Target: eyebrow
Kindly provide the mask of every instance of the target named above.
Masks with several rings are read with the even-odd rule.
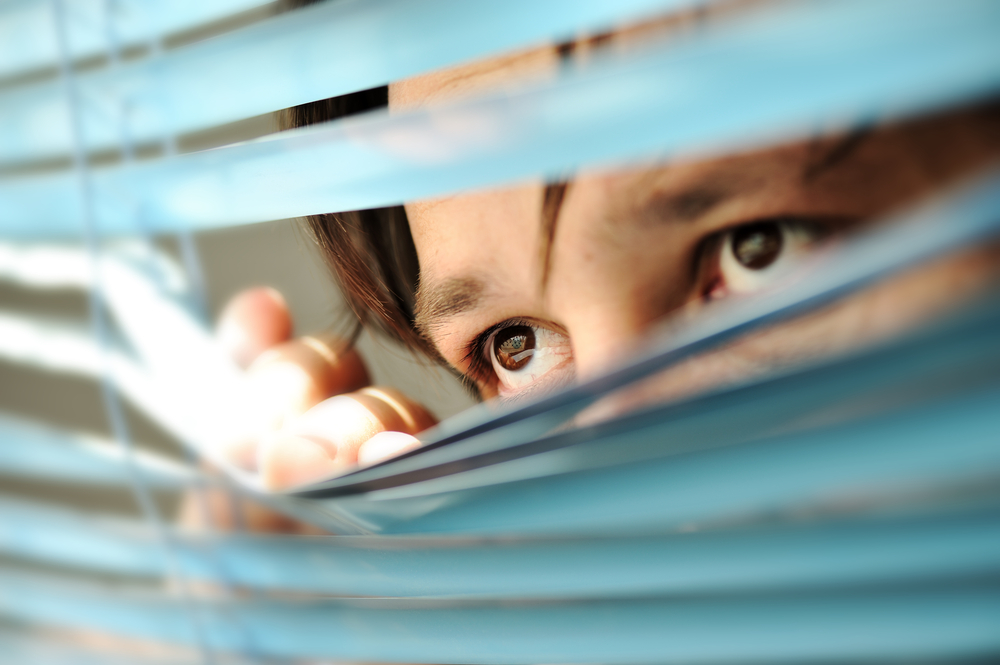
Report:
[[[551,258],[556,226],[563,202],[569,185],[568,181],[547,184],[544,190],[542,206],[540,218],[541,218],[541,283],[543,290],[547,285],[551,264]]]
[[[440,326],[442,320],[476,309],[482,302],[485,283],[477,277],[465,276],[450,278],[440,283],[425,287],[421,285],[416,295],[414,326],[424,337],[429,337],[436,327]]]
[[[802,175],[803,182],[808,182],[817,178],[825,172],[835,167],[853,154],[872,134],[873,128],[870,124],[856,127],[833,145],[818,158],[807,164],[803,170]]]
[[[736,178],[723,181],[714,179],[714,182],[699,184],[679,193],[669,195],[653,196],[642,209],[647,211],[655,210],[660,218],[678,222],[692,222],[702,217],[714,208],[742,192],[744,188],[739,186]]]
[[[659,190],[648,182],[636,188],[631,188],[610,205],[608,212],[611,219],[634,219],[642,225],[658,226],[664,223],[685,224],[693,223],[721,204],[753,188],[754,184],[745,168],[727,168],[725,172],[708,174],[701,181],[694,183],[682,190],[671,192]],[[643,196],[637,194],[637,190],[645,190],[650,188],[651,192]]]

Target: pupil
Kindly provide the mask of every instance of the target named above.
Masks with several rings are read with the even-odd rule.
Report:
[[[772,264],[780,254],[783,244],[783,235],[778,224],[773,222],[763,222],[744,226],[734,231],[732,238],[732,250],[736,258],[741,265],[754,270],[760,270]]]
[[[534,331],[530,326],[512,326],[498,333],[494,340],[494,353],[501,367],[510,371],[515,371],[522,368],[531,360],[536,343]]]

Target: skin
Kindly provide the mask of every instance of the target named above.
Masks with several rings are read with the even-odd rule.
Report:
[[[872,220],[968,176],[1000,156],[1000,114],[990,110],[968,110],[920,120],[877,126],[859,134],[835,133],[751,153],[704,159],[679,159],[660,166],[616,173],[576,173],[566,189],[550,246],[542,233],[543,182],[405,205],[421,268],[417,324],[449,364],[471,378],[484,398],[520,399],[601,373],[637,347],[652,326],[670,315],[682,319],[745,295],[719,267],[727,231],[761,220],[794,219],[784,230],[808,229],[791,271],[770,283],[796,278],[826,246],[867,227]],[[268,487],[279,490],[328,477],[358,463],[371,463],[420,444],[413,435],[435,423],[430,412],[389,387],[370,390],[362,360],[336,340],[322,341],[329,353],[317,352],[315,338],[292,338],[289,313],[277,293],[257,291],[239,296],[220,322],[221,336],[267,397],[260,402],[276,416],[260,436],[229,444],[235,464],[258,471]],[[808,359],[834,354],[891,336],[952,306],[990,282],[998,264],[996,248],[984,248],[947,258],[895,278],[802,319],[755,334],[725,348],[687,362],[638,387],[615,404],[603,406],[602,418],[646,402],[674,398],[747,378]],[[390,110],[404,110],[553,75],[560,61],[556,49],[539,49],[390,85]],[[534,381],[493,370],[490,347],[477,364],[475,338],[507,320],[530,325],[548,340],[550,353]]]

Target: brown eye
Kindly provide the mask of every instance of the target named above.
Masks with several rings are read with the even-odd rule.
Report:
[[[732,232],[731,241],[732,252],[739,263],[744,267],[755,270],[760,270],[772,264],[780,256],[783,246],[783,235],[781,226],[775,222],[761,222],[740,227]]]
[[[712,246],[714,265],[706,267],[710,280],[705,279],[706,289],[702,296],[709,300],[713,300],[733,294],[750,294],[766,289],[788,278],[802,265],[822,237],[822,231],[813,221],[789,217],[784,217],[744,224],[729,230]]]
[[[536,343],[534,330],[529,326],[518,325],[506,328],[498,332],[494,338],[493,344],[496,360],[502,368],[512,371],[518,370],[525,366],[531,359],[535,351]]]

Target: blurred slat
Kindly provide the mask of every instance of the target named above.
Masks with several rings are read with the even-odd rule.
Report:
[[[257,589],[346,596],[444,597],[490,599],[578,599],[672,596],[782,591],[968,578],[1000,573],[1000,515],[996,508],[971,507],[898,518],[879,518],[742,530],[653,536],[556,540],[489,540],[368,537],[292,537],[233,535],[171,537],[176,562],[184,577]],[[145,524],[109,519],[4,498],[0,502],[0,553],[81,569],[144,577],[164,574],[164,556],[158,540]]]
[[[26,634],[8,629],[0,629],[0,651],[9,662],[21,665],[202,665],[203,661],[194,652],[177,655],[177,649],[171,649],[169,654],[161,657],[148,654],[149,649],[134,649],[130,652],[121,653],[105,644],[103,648],[85,648],[71,638],[55,639],[50,631],[38,631],[34,634]],[[215,660],[218,665],[250,665],[248,660],[227,658]]]
[[[994,38],[1000,21],[1000,4],[986,0],[958,0],[948,3],[889,0],[846,0],[835,3],[805,3],[729,27],[706,31],[697,39],[566,75],[559,83],[523,93],[386,117],[381,115],[288,133],[272,139],[125,168],[113,167],[93,171],[94,217],[105,235],[137,233],[135,210],[142,209],[145,228],[158,231],[214,227],[339,210],[371,207],[529,178],[695,150],[705,154],[809,136],[816,126],[893,116],[981,98],[1000,88],[1000,42]],[[0,186],[3,234],[28,237],[78,236],[80,229],[76,181],[71,174],[6,179]],[[844,50],[841,35],[851,33],[851,48]]]
[[[145,243],[130,241],[105,245],[97,260],[82,247],[72,244],[19,243],[0,241],[0,279],[28,288],[39,289],[88,289],[93,286],[95,269],[100,264],[123,263],[139,274],[154,280],[165,293],[177,296],[189,291],[188,279],[177,262]]]
[[[950,585],[881,590],[688,599],[492,605],[393,600],[292,602],[241,601],[237,603],[201,602],[192,616],[182,603],[158,593],[133,594],[124,589],[76,584],[69,580],[6,572],[0,578],[0,611],[24,619],[108,629],[123,635],[191,644],[196,640],[191,617],[196,617],[208,645],[223,651],[240,651],[275,657],[319,657],[394,662],[457,663],[482,662],[527,663],[698,663],[838,661],[851,660],[962,659],[994,655],[1000,647],[1000,594],[994,584]]]
[[[400,535],[296,538],[183,534],[162,524],[112,520],[8,497],[0,500],[0,615],[9,620],[86,629],[263,657],[447,663],[729,663],[994,659],[1000,652],[1000,457],[995,299],[985,299],[981,315],[863,355],[654,410],[610,425],[540,436],[607,393],[757,327],[812,310],[916,263],[994,237],[1000,220],[996,173],[831,253],[836,263],[783,290],[708,312],[697,324],[664,337],[609,374],[517,411],[470,414],[438,429],[435,447],[293,496],[261,496],[277,508],[336,530]],[[371,115],[202,154],[43,176],[7,178],[0,182],[0,235],[80,238],[80,184],[90,185],[100,234],[158,233],[371,206],[623,162],[745,149],[808,136],[819,126],[843,127],[987,99],[1000,91],[1000,4],[987,0],[846,0],[780,4],[628,58],[597,58],[591,66],[523,91],[410,113]],[[353,90],[518,46],[554,41],[701,2],[665,0],[515,2],[489,7],[449,0],[342,0],[298,11],[211,40],[79,76],[85,151],[117,146],[122,129],[139,143]],[[139,260],[104,265],[72,250],[58,274],[37,270],[37,254],[0,244],[0,277],[31,288],[98,287],[123,339],[114,346],[4,312],[0,349],[10,359],[96,377],[109,368],[119,389],[187,443],[210,456],[226,422],[247,422],[228,402],[239,401],[238,378],[175,292]],[[9,419],[0,422],[0,474],[103,484],[134,474],[111,446]],[[9,86],[0,96],[0,163],[8,165],[66,154],[70,146],[63,82]],[[137,27],[148,18],[162,34],[255,4],[221,0],[213,5],[135,6]],[[171,489],[196,476],[158,458],[137,457],[139,480]],[[67,12],[71,58],[94,52],[78,30],[93,30],[95,6],[87,2]],[[26,60],[0,63],[0,77],[52,62],[51,42],[23,49]],[[4,30],[43,5],[25,1],[0,5]],[[851,398],[866,406],[823,420],[823,407],[851,406]],[[898,396],[904,385],[912,400],[878,399],[879,391]],[[29,572],[26,562],[65,570]],[[185,576],[211,584],[186,588]]]
[[[172,0],[168,2],[144,2],[140,0],[75,0],[67,5],[71,9],[68,41],[71,59],[106,54],[110,46],[107,32],[109,27],[119,47],[136,46],[157,38],[224,18],[233,14],[269,4],[273,0]],[[11,78],[39,69],[58,66],[59,52],[55,36],[51,2],[44,0],[9,0],[0,6],[0,79]]]
[[[411,472],[387,473],[405,462],[398,460],[384,464],[381,486],[393,487],[440,477],[434,484],[438,492],[484,482],[494,484],[650,459],[665,458],[741,444],[773,436],[776,431],[807,431],[836,424],[907,406],[914,409],[977,385],[995,384],[1000,373],[1000,350],[996,342],[996,330],[1000,322],[1000,311],[994,307],[991,316],[979,316],[962,326],[911,339],[836,362],[711,393],[703,397],[650,409],[599,425],[571,429],[535,440],[508,440],[505,446],[483,451],[475,437],[447,445],[441,451],[449,456],[425,461],[422,454]],[[317,499],[327,495],[321,489],[302,492]],[[358,489],[378,487],[371,480],[358,482]],[[498,437],[490,437],[490,443],[505,443]]]
[[[144,483],[154,488],[179,489],[198,481],[198,475],[185,465],[150,453],[136,451],[130,462],[117,443],[30,422],[0,413],[0,475],[87,485],[127,485],[131,480],[130,464],[135,464],[135,472]]]
[[[709,0],[620,0],[614,4],[598,0],[512,0],[502,3],[471,3],[460,0],[336,0],[303,9],[191,46],[170,51],[163,56],[81,76],[79,80],[88,97],[102,100],[83,116],[86,149],[98,150],[117,147],[121,137],[115,105],[129,109],[121,120],[133,142],[162,140],[165,135],[189,132],[283,108],[380,85],[456,63],[530,45],[561,41],[581,33],[593,33],[660,12],[705,4]],[[60,80],[0,92],[0,164],[49,158],[70,153],[69,111]],[[224,80],[227,94],[218,94],[218,85]]]
[[[370,529],[387,533],[534,534],[624,533],[652,529],[672,529],[744,520],[763,519],[789,511],[859,509],[885,501],[911,501],[965,486],[1000,480],[1000,449],[996,436],[1000,423],[1000,390],[993,388],[928,406],[825,429],[773,437],[737,446],[560,475],[537,457],[506,463],[536,468],[534,478],[492,485],[492,477],[504,464],[465,473],[466,489],[458,489],[449,477],[330,501]],[[315,510],[315,520],[322,522],[322,502],[303,502],[303,508]],[[635,434],[666,444],[653,429]]]

